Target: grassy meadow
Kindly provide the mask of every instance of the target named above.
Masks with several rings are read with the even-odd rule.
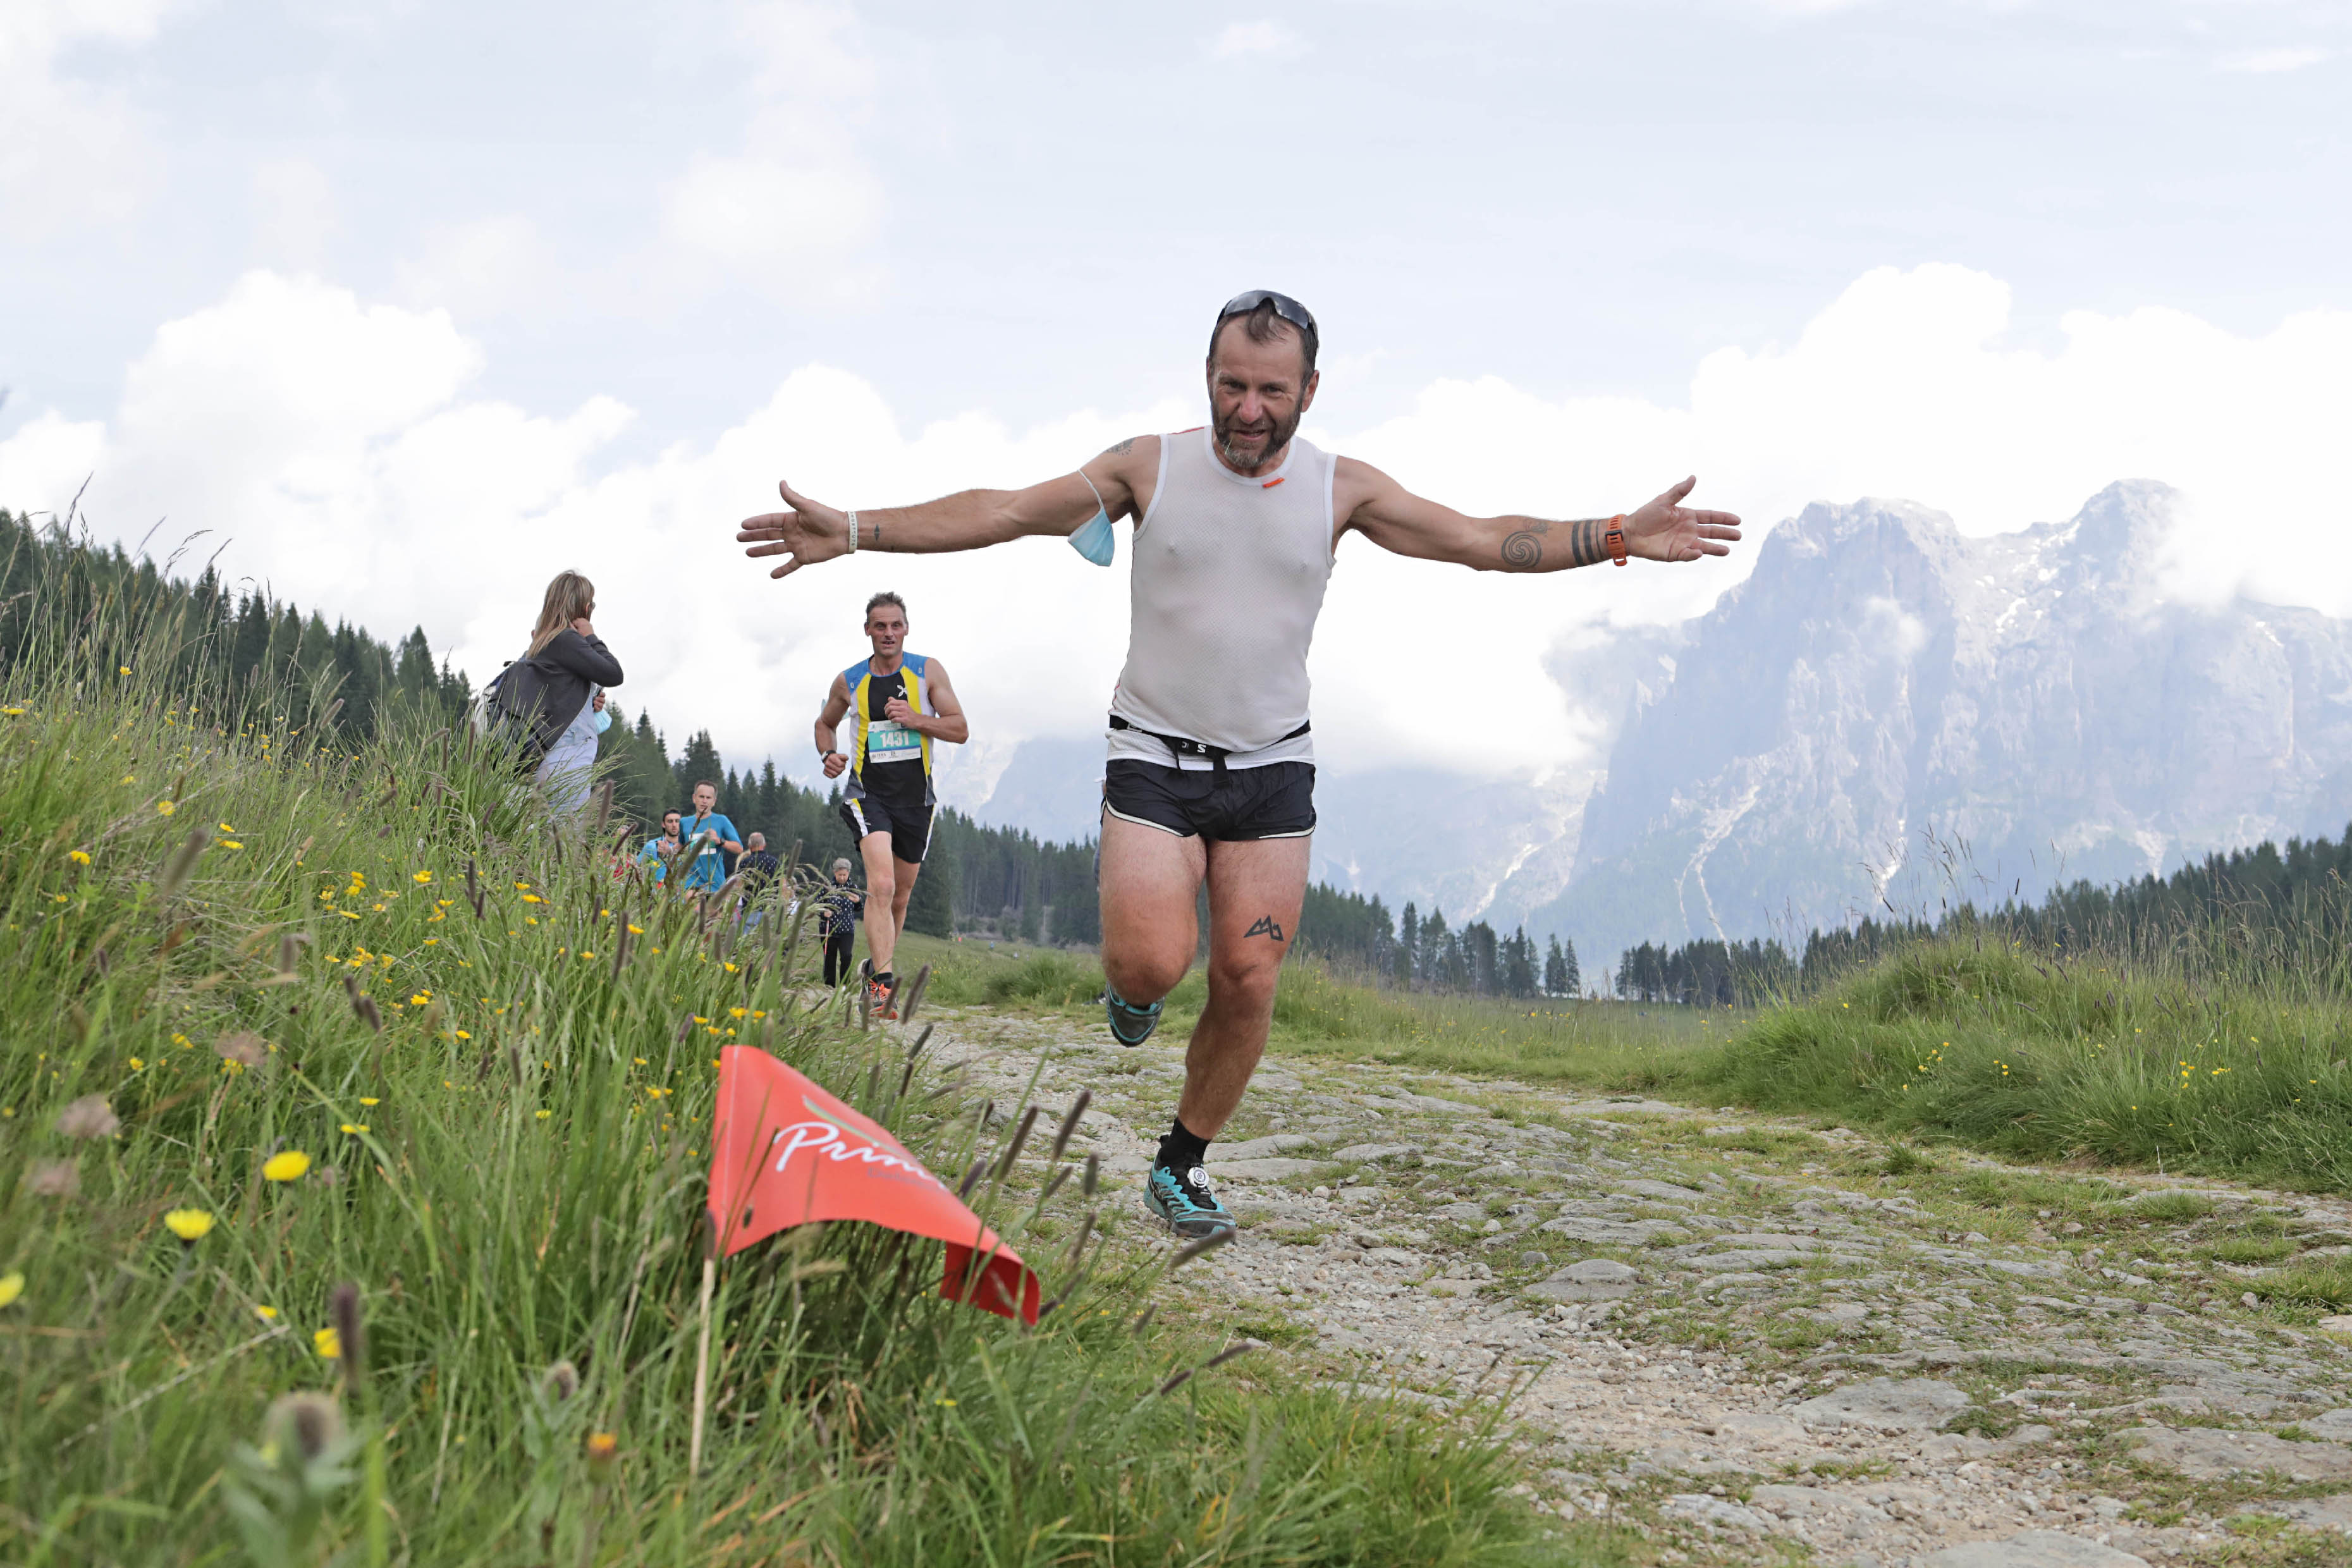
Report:
[[[810,988],[810,942],[772,916],[747,933],[611,873],[593,833],[550,826],[499,762],[436,726],[390,720],[370,737],[285,728],[267,690],[185,690],[163,677],[179,627],[137,622],[104,599],[0,679],[0,1560],[28,1564],[898,1563],[1488,1563],[1606,1560],[1553,1537],[1510,1492],[1518,1462],[1494,1432],[1348,1397],[1268,1351],[1210,1367],[1228,1332],[1172,1305],[1139,1325],[1171,1250],[1080,1176],[1038,1199],[1053,1107],[1011,1179],[983,1181],[974,1200],[1062,1300],[1034,1331],[938,1299],[939,1251],[864,1226],[807,1227],[720,1265],[702,1472],[688,1472],[707,1138],[720,1043],[761,1044],[887,1124],[942,1173],[1004,1157],[1000,1133],[927,1072],[916,1027],[868,1026]]]
[[[2342,1192],[2352,1186],[2352,1003],[2333,975],[2187,973],[2158,963],[2116,964],[2091,953],[2061,959],[1992,940],[1919,942],[1818,997],[1766,1011],[1740,1031],[1706,1077],[1744,1104],[1827,1114],[1890,1131],[1944,1137],[2017,1158],[2085,1162],[2246,1178],[2293,1188]]]
[[[1277,998],[1273,1053],[1333,1057],[1615,1093],[1640,1093],[1825,1118],[1891,1135],[1951,1142],[2014,1158],[2237,1177],[2300,1190],[2352,1191],[2352,1004],[2340,972],[2189,970],[2144,954],[2120,961],[2088,952],[2059,957],[1990,938],[1924,940],[1816,994],[1751,1011],[1409,994],[1355,983],[1307,963],[1286,969]],[[1086,955],[1046,951],[996,955],[940,943],[936,998],[1090,1013],[1101,973]],[[1183,1031],[1197,1016],[1205,983],[1196,970],[1171,997],[1168,1030]]]

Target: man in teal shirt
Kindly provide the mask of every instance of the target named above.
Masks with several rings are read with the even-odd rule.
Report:
[[[682,837],[698,845],[698,854],[681,885],[688,893],[716,889],[725,882],[729,858],[743,852],[739,832],[730,818],[715,812],[716,788],[709,781],[696,784],[692,796],[694,814],[683,819],[680,828]]]
[[[651,868],[654,881],[658,884],[666,880],[669,858],[677,854],[680,847],[680,814],[673,810],[664,814],[661,835],[647,841],[636,857],[637,866]]]

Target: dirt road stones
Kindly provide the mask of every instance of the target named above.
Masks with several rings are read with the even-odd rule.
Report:
[[[1409,1143],[1360,1142],[1334,1150],[1329,1157],[1331,1161],[1345,1163],[1376,1163],[1399,1160],[1420,1153],[1418,1146]]]
[[[1588,1258],[1561,1268],[1528,1288],[1525,1294],[1544,1300],[1564,1302],[1621,1300],[1634,1293],[1640,1276],[1633,1267],[1613,1259]]]
[[[2264,1510],[2309,1531],[2327,1531],[2352,1536],[2352,1492],[2321,1499],[2300,1500],[2272,1507]]]
[[[2029,1531],[2000,1541],[1978,1542],[1930,1552],[1918,1560],[1920,1568],[2149,1568],[2146,1559],[2084,1537],[2051,1531]]]
[[[1292,1133],[1275,1133],[1244,1141],[1217,1143],[1216,1147],[1218,1163],[1293,1154],[1316,1148],[1318,1141],[1307,1135]]]
[[[1246,1182],[1276,1181],[1293,1176],[1309,1174],[1322,1169],[1328,1162],[1299,1156],[1302,1152],[1315,1149],[1318,1141],[1304,1134],[1276,1133],[1216,1146],[1212,1164],[1214,1177]]]
[[[1602,1099],[1566,1101],[1557,1107],[1562,1115],[1590,1118],[1602,1118],[1620,1115],[1652,1116],[1684,1119],[1704,1114],[1688,1107],[1637,1097],[1613,1097]]]
[[[1764,1533],[1771,1529],[1773,1521],[1769,1515],[1726,1498],[1717,1498],[1705,1494],[1687,1493],[1670,1495],[1661,1508],[1666,1516],[1694,1523],[1710,1531],[1727,1529],[1751,1533]]]
[[[1992,1439],[1967,1434],[1940,1434],[1927,1438],[1921,1447],[1920,1457],[1927,1462],[1958,1464],[2011,1456],[2021,1449],[2051,1440],[2056,1434],[2053,1428],[2045,1425],[2033,1424],[2019,1427],[2001,1438]]]
[[[1668,1202],[1689,1203],[1705,1201],[1709,1195],[1701,1190],[1656,1180],[1634,1179],[1615,1181],[1609,1185],[1612,1193],[1658,1199]]]
[[[1589,1479],[1573,1489],[1576,1515],[1662,1531],[1703,1568],[1776,1562],[1802,1542],[1820,1568],[1925,1568],[1932,1553],[1970,1542],[1996,1551],[2035,1531],[2090,1539],[2171,1568],[2218,1568],[2231,1517],[2263,1511],[2285,1532],[2331,1531],[2352,1511],[2352,1479],[2230,1468],[2217,1488],[2116,1444],[2114,1427],[2213,1421],[2267,1438],[2291,1425],[2322,1444],[2281,1442],[2297,1456],[2352,1446],[2352,1361],[2339,1343],[2277,1308],[2240,1313],[2240,1278],[2181,1241],[2199,1224],[2142,1211],[2089,1238],[2049,1237],[1956,1191],[1962,1156],[1950,1184],[1804,1167],[1835,1142],[1799,1126],[1717,1110],[1670,1122],[1638,1100],[1578,1098],[1587,1115],[1563,1118],[1557,1091],[1385,1072],[1366,1063],[1282,1062],[1284,1082],[1261,1072],[1231,1139],[1212,1149],[1212,1173],[1239,1160],[1301,1161],[1329,1174],[1232,1178],[1242,1240],[1172,1282],[1202,1311],[1284,1316],[1306,1332],[1286,1349],[1321,1374],[1400,1384],[1465,1405],[1506,1398],[1545,1458]],[[1081,1084],[1096,1091],[1083,1133],[1102,1156],[1148,1153],[1171,1112],[1174,1075],[1114,1075],[1128,1055],[1060,1047],[1073,1025],[972,1016],[969,1072],[1001,1105],[1064,1104]],[[1828,1389],[1823,1373],[1843,1381],[1951,1379],[2002,1419],[2033,1423],[1994,1439],[1961,1430],[1966,1415],[1914,1428],[1801,1423],[1795,1412]],[[1635,1270],[1629,1298],[1559,1300],[1527,1289],[1580,1259]],[[1771,1521],[1763,1532],[1664,1510],[1667,1494],[1723,1500]],[[1508,1095],[1519,1120],[1433,1110],[1405,1094],[1458,1102]],[[1336,1153],[1367,1145],[1423,1151],[1342,1166]],[[1828,1495],[1776,1513],[1766,1485]],[[1700,1268],[1742,1252],[1789,1254],[1766,1267]],[[2055,1264],[2066,1278],[2042,1282],[1991,1263]],[[2103,1265],[2152,1281],[2112,1296]],[[1172,1068],[1181,1052],[1152,1043],[1145,1057]],[[2324,1217],[2352,1238],[2352,1208]],[[1710,1124],[1743,1137],[1699,1138]]]
[[[2216,1479],[2235,1474],[2279,1474],[2298,1484],[2334,1479],[2352,1479],[2352,1447],[2335,1443],[2289,1441],[2268,1433],[2205,1428],[2175,1428],[2152,1426],[2124,1429],[2116,1438],[2137,1459],[2172,1470],[2191,1479]]]
[[[1491,1114],[1486,1107],[1402,1089],[1391,1089],[1380,1094],[1365,1096],[1361,1102],[1373,1108],[1386,1110],[1484,1118]]]
[[[1877,1243],[1853,1238],[1828,1238],[1813,1235],[1769,1232],[1738,1232],[1713,1237],[1693,1256],[1686,1248],[1676,1255],[1683,1266],[1706,1273],[1753,1272],[1769,1269],[1801,1267],[1816,1262],[1835,1261],[1865,1266],[1874,1263]]]
[[[1563,1215],[1539,1226],[1537,1229],[1591,1245],[1637,1247],[1650,1246],[1658,1241],[1687,1241],[1692,1233],[1672,1222],[1650,1220],[1615,1220],[1576,1215]]]
[[[1853,1384],[1798,1405],[1790,1414],[1805,1426],[1831,1430],[1849,1428],[1883,1433],[1932,1432],[1939,1430],[1969,1407],[1970,1401],[1965,1391],[1939,1380],[1877,1378]]]

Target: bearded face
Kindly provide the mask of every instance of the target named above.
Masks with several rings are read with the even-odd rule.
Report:
[[[1305,372],[1301,341],[1287,324],[1265,342],[1249,338],[1237,318],[1218,333],[1209,368],[1213,440],[1222,462],[1238,472],[1252,473],[1278,459],[1311,405],[1318,378]]]
[[[1286,417],[1279,416],[1269,405],[1258,405],[1255,420],[1244,418],[1239,406],[1230,411],[1219,408],[1213,420],[1213,431],[1220,455],[1228,465],[1239,470],[1258,467],[1272,454],[1281,451],[1290,441],[1303,417],[1303,410],[1293,405]]]

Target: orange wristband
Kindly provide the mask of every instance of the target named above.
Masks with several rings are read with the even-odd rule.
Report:
[[[1623,567],[1629,562],[1622,525],[1624,514],[1612,515],[1603,537],[1615,566]]]

